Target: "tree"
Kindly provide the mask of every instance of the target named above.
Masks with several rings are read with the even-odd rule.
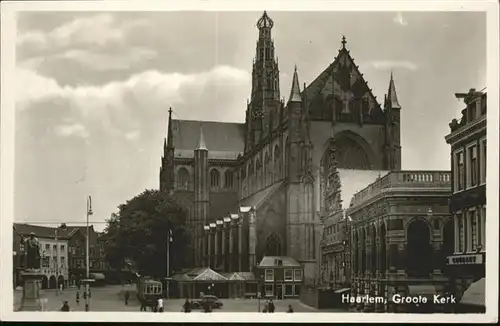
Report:
[[[185,209],[177,203],[173,197],[165,193],[155,190],[146,190],[137,196],[120,205],[118,214],[113,214],[107,222],[107,226],[105,230],[105,248],[106,258],[111,267],[119,269],[125,266],[125,260],[132,260],[137,266],[141,274],[152,276],[166,276],[166,251],[168,235],[171,231],[173,242],[170,243],[170,265],[172,271],[187,267],[189,254],[190,238],[189,233],[185,225],[187,215]]]

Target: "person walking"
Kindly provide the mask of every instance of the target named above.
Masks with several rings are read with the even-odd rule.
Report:
[[[143,311],[147,311],[146,306],[146,305],[145,301],[141,299],[140,303],[141,303],[140,309],[141,313]]]
[[[60,311],[64,312],[68,312],[70,311],[70,307],[69,306],[68,301],[65,301],[64,300],[63,305],[60,310]]]
[[[128,290],[126,290],[124,294],[125,304],[126,305],[128,305],[128,301],[129,301],[130,294]]]
[[[294,311],[292,306],[291,303],[288,307],[287,313],[293,313]]]
[[[160,298],[157,300],[157,304],[158,312],[162,312],[164,311],[163,304],[163,300],[164,299]]]
[[[188,299],[186,298],[185,302],[183,306],[183,311],[186,313],[190,312],[190,303]]]
[[[63,286],[62,282],[59,286],[60,294],[64,293],[63,292]]]
[[[269,302],[269,308],[268,308],[270,313],[274,313],[275,309],[274,302],[273,304],[272,298]]]

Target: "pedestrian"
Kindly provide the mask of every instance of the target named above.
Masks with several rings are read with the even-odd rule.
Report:
[[[125,299],[125,305],[128,305],[128,301],[130,296],[130,294],[128,290],[126,290],[124,295]]]
[[[185,302],[183,306],[183,310],[185,313],[190,312],[190,303],[188,299],[186,298]]]
[[[83,299],[86,300],[87,298],[87,293],[86,289],[83,293]]]
[[[69,306],[68,301],[65,301],[64,300],[63,305],[60,310],[60,311],[64,312],[68,312],[70,311],[70,307]]]
[[[293,313],[294,311],[291,304],[290,306],[289,304],[287,312],[289,313]]]
[[[140,309],[141,313],[143,311],[147,311],[146,309],[146,305],[144,300],[141,299],[140,303],[141,303]]]
[[[77,289],[76,296],[76,300],[77,306],[79,304],[80,298],[80,294],[78,290]]]
[[[157,301],[158,312],[163,312],[163,299],[161,298],[160,297]]]
[[[59,286],[60,292],[62,295],[63,291],[63,286],[62,282]]]
[[[269,302],[269,311],[270,313],[274,313],[275,309],[274,302],[273,304],[272,298]]]

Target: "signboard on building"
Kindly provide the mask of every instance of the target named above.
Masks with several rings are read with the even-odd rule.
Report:
[[[464,255],[458,255],[446,257],[448,258],[448,265],[464,265],[479,264],[483,264],[483,255],[481,254],[468,254]]]

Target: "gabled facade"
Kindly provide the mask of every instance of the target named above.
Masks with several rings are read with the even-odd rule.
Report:
[[[258,37],[252,71],[252,87],[246,109],[245,121],[241,123],[226,123],[207,121],[190,121],[173,119],[171,110],[160,171],[160,190],[174,194],[180,203],[188,208],[192,237],[193,266],[206,266],[206,251],[202,248],[208,248],[206,229],[232,214],[238,214],[240,206],[255,208],[255,230],[247,236],[252,240],[254,253],[242,248],[246,255],[254,255],[253,265],[265,256],[290,256],[304,266],[304,281],[312,284],[319,275],[318,266],[322,233],[321,213],[324,209],[325,191],[327,172],[323,164],[329,152],[330,140],[334,134],[336,142],[338,167],[346,169],[371,170],[399,170],[401,166],[400,115],[401,108],[397,98],[394,80],[391,75],[389,91],[382,106],[376,99],[350,54],[344,37],[338,55],[310,85],[300,85],[299,69],[295,68],[289,97],[286,102],[279,95],[279,65],[276,56],[277,48],[272,37],[273,21],[265,11],[257,23]],[[244,271],[250,271],[252,266],[246,266]]]

